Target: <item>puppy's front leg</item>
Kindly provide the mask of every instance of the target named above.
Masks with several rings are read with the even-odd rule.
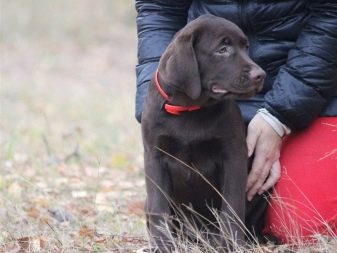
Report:
[[[222,206],[220,216],[222,224],[221,227],[225,235],[221,243],[223,247],[230,250],[235,249],[236,245],[244,245],[245,242],[244,237],[245,207],[245,188],[247,175],[246,164],[245,159],[238,159],[232,156],[227,158],[231,160],[224,163],[226,167],[224,175],[224,179],[221,192],[224,199],[222,202]]]
[[[170,221],[167,220],[171,214],[170,202],[171,188],[171,183],[167,168],[157,151],[145,151],[145,168],[146,178],[147,198],[145,206],[145,211],[148,229],[152,242],[158,247],[158,251],[162,253],[171,252],[172,250]]]

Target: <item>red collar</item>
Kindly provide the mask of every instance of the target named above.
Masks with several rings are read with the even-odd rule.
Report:
[[[200,106],[196,105],[189,106],[185,106],[171,105],[166,102],[165,101],[164,108],[168,113],[179,116],[182,112],[187,112],[197,110],[201,108]],[[163,98],[167,101],[171,100],[170,99],[168,95],[163,89],[159,81],[159,72],[157,68],[155,75],[155,84],[159,92]]]

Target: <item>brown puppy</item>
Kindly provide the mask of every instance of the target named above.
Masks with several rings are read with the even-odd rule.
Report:
[[[245,139],[245,129],[239,109],[234,99],[249,97],[261,89],[265,75],[264,71],[251,60],[247,54],[248,42],[242,31],[234,24],[224,19],[209,15],[205,15],[191,22],[177,34],[161,58],[158,70],[150,85],[142,117],[142,133],[143,137],[147,195],[145,210],[149,232],[160,252],[169,252],[173,249],[169,241],[169,235],[160,228],[167,222],[170,232],[174,234],[177,229],[188,230],[183,226],[189,222],[194,224],[210,238],[210,233],[221,235],[213,237],[215,243],[219,243],[219,247],[224,249],[228,243],[220,231],[228,230],[232,232],[241,244],[244,240],[244,233],[240,227],[240,222],[244,222],[245,212],[245,189],[247,174],[247,153]],[[221,221],[220,225],[214,214],[210,209],[217,210]],[[179,224],[172,222],[174,216]],[[235,218],[231,209],[236,212]]]

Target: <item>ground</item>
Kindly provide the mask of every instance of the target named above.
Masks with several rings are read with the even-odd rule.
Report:
[[[147,244],[143,209],[145,194],[140,126],[134,118],[136,47],[137,47],[134,2],[130,0],[71,0],[46,1],[32,0],[0,0],[1,5],[0,40],[0,99],[1,103],[0,138],[0,252],[133,252]],[[287,247],[261,247],[252,252],[283,252]],[[322,238],[323,250],[332,249],[335,242],[329,243]],[[316,252],[317,247],[302,252]]]
[[[143,208],[145,190],[142,169],[142,150],[139,125],[134,118],[136,47],[135,12],[132,1],[62,1],[47,1],[30,0],[26,1],[1,1],[1,30],[0,51],[1,55],[0,70],[1,77],[0,166],[0,246],[6,252],[13,252],[26,244],[41,250],[53,252],[63,250],[67,252],[90,251],[115,251],[128,252],[145,243],[145,230]]]

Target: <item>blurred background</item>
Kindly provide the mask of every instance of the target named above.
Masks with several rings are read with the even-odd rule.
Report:
[[[76,252],[85,250],[99,252],[130,252],[146,242],[143,209],[145,190],[142,168],[142,148],[139,124],[135,120],[134,113],[136,49],[137,45],[135,24],[136,14],[133,0],[0,0],[1,8],[0,19],[0,110],[0,248],[5,252],[33,251],[54,252],[59,251]]]

